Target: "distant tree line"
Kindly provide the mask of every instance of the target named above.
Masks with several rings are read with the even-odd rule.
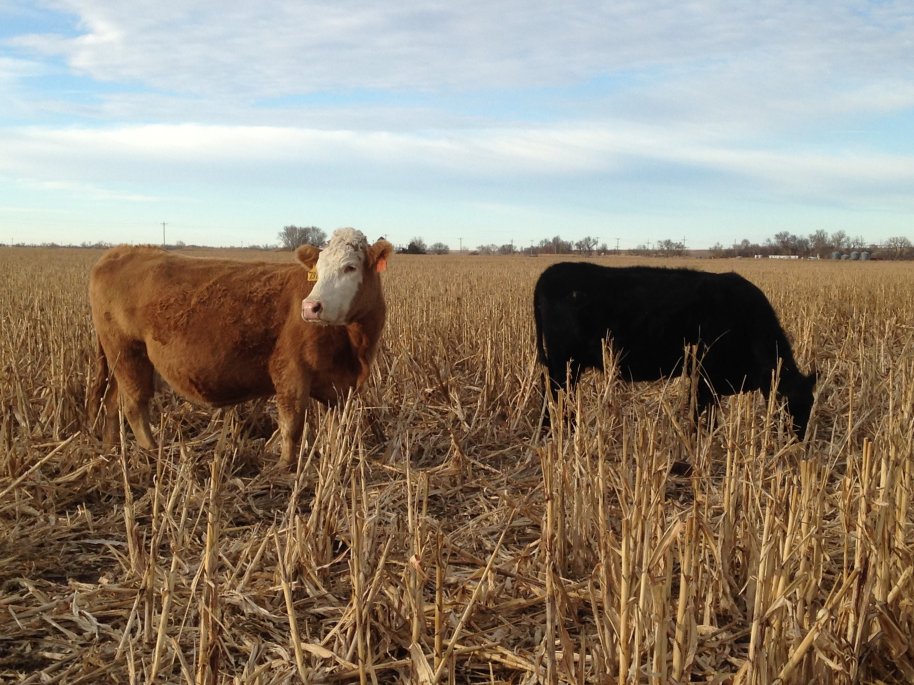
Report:
[[[665,256],[665,257],[680,256],[684,255],[686,251],[686,246],[684,242],[667,239],[657,241],[655,245],[647,244],[639,244],[635,249],[629,252],[640,255]]]
[[[734,242],[729,248],[718,243],[710,248],[711,257],[746,257],[778,255],[793,255],[803,258],[830,258],[836,253],[847,253],[851,251],[868,251],[875,257],[886,259],[914,259],[914,243],[905,236],[893,236],[881,244],[867,243],[861,236],[850,236],[841,230],[829,233],[822,229],[805,236],[799,236],[786,231],[780,232],[761,243],[755,243],[745,239]],[[474,253],[491,255],[498,254],[502,255],[520,253],[605,255],[619,250],[610,250],[605,243],[589,236],[573,242],[558,235],[517,251],[513,243],[500,245],[492,244],[478,246]],[[643,243],[633,249],[623,250],[627,254],[668,257],[685,255],[687,251],[685,242],[671,239],[663,239],[655,242]]]
[[[850,236],[843,230],[832,232],[818,230],[806,235],[797,235],[784,230],[760,243],[744,239],[734,242],[728,247],[718,242],[709,249],[710,256],[715,258],[789,255],[801,258],[830,258],[836,254],[847,254],[852,251],[868,251],[872,257],[884,259],[914,259],[914,243],[906,236],[892,236],[880,244],[868,243],[860,236]],[[516,247],[513,241],[499,245],[495,243],[479,245],[471,251],[471,255],[556,254],[604,255],[620,251],[608,248],[607,244],[592,236],[586,236],[577,241],[565,240],[559,234],[524,247]],[[327,232],[315,226],[303,227],[288,224],[277,234],[282,249],[293,250],[304,243],[323,248],[327,242]],[[633,249],[622,250],[627,254],[670,257],[684,255],[687,251],[684,241],[663,239],[655,242],[642,243]],[[403,254],[448,254],[451,250],[446,243],[436,242],[429,245],[418,235],[397,251]],[[84,241],[78,247],[99,249],[110,247],[110,243]],[[178,241],[165,247],[175,249],[199,246]],[[73,244],[61,245],[46,241],[41,247],[77,247]],[[270,244],[246,246],[251,249],[274,249]],[[27,246],[21,242],[13,246]]]
[[[751,257],[757,255],[767,256],[780,254],[797,256],[801,258],[830,258],[836,253],[845,253],[849,251],[869,251],[872,255],[887,259],[914,259],[914,244],[905,236],[891,237],[881,244],[868,243],[860,236],[849,236],[842,230],[829,233],[824,230],[818,230],[806,236],[799,236],[786,231],[779,232],[761,244],[751,242],[746,239],[736,242],[730,247],[725,247],[718,242],[711,249],[711,257]]]
[[[93,242],[83,241],[79,244],[50,242],[45,241],[40,243],[28,243],[18,242],[10,244],[0,243],[0,247],[7,247],[24,248],[31,247],[54,248],[74,248],[99,250],[113,247],[120,244],[106,241],[97,241]],[[174,242],[163,245],[159,243],[147,243],[150,245],[168,250],[195,249],[210,249],[214,246],[209,244],[189,243],[179,240]],[[233,249],[240,249],[256,251],[273,251],[277,249],[275,243],[265,243],[261,245],[251,244],[239,246],[229,246]]]
[[[914,244],[904,236],[892,237],[880,245],[868,244],[859,236],[850,236],[841,230],[830,233],[824,230],[818,230],[804,237],[783,230],[759,244],[743,238],[726,248],[719,242],[710,248],[710,257],[745,257],[779,255],[793,255],[803,258],[811,257],[830,258],[835,252],[844,253],[853,250],[869,250],[873,256],[888,259],[914,259]],[[556,254],[604,255],[620,251],[610,249],[605,242],[589,235],[573,242],[556,235],[522,248],[515,246],[514,242],[481,244],[470,250],[471,254],[492,255],[535,254]],[[326,243],[326,232],[316,227],[285,226],[279,237],[284,247],[292,249],[305,242],[320,247]],[[655,242],[642,243],[623,252],[636,255],[669,257],[686,255],[687,249],[684,240],[662,239]],[[450,247],[442,242],[427,244],[423,238],[416,236],[397,250],[402,254],[450,254]]]
[[[575,242],[564,239],[557,235],[551,238],[540,240],[537,244],[524,248],[515,248],[514,241],[500,245],[494,243],[478,245],[472,252],[477,254],[492,255],[533,254],[569,254],[576,253],[588,255],[609,253],[606,243],[599,243],[598,239],[591,236],[587,236]]]

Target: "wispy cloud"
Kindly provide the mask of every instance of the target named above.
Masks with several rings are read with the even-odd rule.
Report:
[[[21,178],[16,181],[23,188],[35,189],[43,191],[62,192],[85,199],[105,201],[151,202],[161,199],[154,196],[134,193],[123,193],[107,188],[94,186],[90,184],[67,181],[38,180],[26,178]]]
[[[28,53],[62,58],[76,72],[101,81],[139,84],[156,91],[249,104],[261,98],[367,90],[396,94],[408,91],[440,93],[565,87],[605,78],[616,79],[611,89],[625,92],[629,74],[650,72],[649,89],[660,101],[667,92],[680,98],[678,111],[730,95],[729,100],[769,107],[784,97],[817,108],[813,95],[846,93],[871,86],[873,70],[878,68],[881,81],[910,81],[910,43],[914,30],[914,13],[905,1],[859,4],[778,2],[614,3],[599,5],[581,0],[535,5],[517,0],[495,3],[480,1],[459,4],[410,0],[394,4],[319,2],[290,3],[270,0],[260,3],[165,2],[142,5],[86,0],[65,0],[55,6],[72,16],[76,35],[36,32],[7,39],[9,44]]]
[[[904,155],[839,151],[801,152],[728,145],[733,141],[692,129],[626,125],[620,122],[614,126],[519,128],[405,133],[192,124],[125,126],[115,128],[21,129],[0,134],[0,142],[7,153],[0,161],[0,172],[10,175],[47,176],[50,183],[56,174],[77,175],[97,181],[130,178],[142,184],[168,172],[200,182],[214,172],[225,182],[248,183],[252,164],[261,173],[284,175],[322,174],[332,169],[384,168],[391,173],[418,174],[431,171],[468,179],[486,179],[492,183],[523,178],[576,178],[589,174],[629,176],[647,164],[674,165],[700,173],[732,174],[772,188],[813,185],[823,191],[842,193],[852,184],[897,187],[914,185],[914,158]]]

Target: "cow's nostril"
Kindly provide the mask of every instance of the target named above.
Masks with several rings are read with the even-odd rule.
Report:
[[[316,318],[322,310],[322,304],[318,301],[309,301],[305,300],[302,305],[302,314],[304,318],[309,319]]]

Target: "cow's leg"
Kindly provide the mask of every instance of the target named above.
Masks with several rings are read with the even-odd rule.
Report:
[[[696,432],[698,431],[700,417],[706,414],[709,407],[713,409],[718,406],[719,399],[711,389],[708,384],[704,379],[699,378],[697,383],[695,409],[693,415],[693,419]],[[711,419],[709,414],[708,424],[710,428]]]
[[[575,360],[571,360],[568,375],[568,388],[569,390],[577,384],[582,374],[586,367],[581,363]]]
[[[287,468],[291,467],[293,455],[297,453],[303,432],[305,416],[307,396],[302,397],[300,393],[277,393],[276,402],[281,440],[281,449],[280,466]]]
[[[102,440],[105,445],[116,445],[118,440],[118,387],[111,365],[109,365],[107,352],[100,336],[97,341],[96,376],[89,392],[87,408],[88,418],[90,425],[95,426],[97,421],[101,421]]]
[[[104,425],[105,417],[101,413],[104,399],[107,393],[112,390],[109,380],[112,376],[100,338],[97,342],[96,363],[96,370],[94,378],[87,391],[87,417],[90,428],[94,429],[100,418]]]
[[[276,393],[275,397],[281,441],[280,466],[287,468],[291,467],[293,455],[297,454],[303,431],[307,403],[310,397],[310,377],[296,363],[280,358],[274,358],[270,364],[270,372]]]
[[[551,426],[551,422],[549,410],[549,400],[555,401],[559,391],[565,386],[566,374],[566,362],[561,359],[561,354],[554,350],[552,355],[546,362],[546,373],[542,375],[542,395],[543,399],[541,407],[540,426],[540,431],[548,431]]]
[[[154,449],[156,444],[150,427],[149,410],[149,403],[154,393],[154,368],[147,355],[145,347],[142,342],[134,341],[121,347],[122,352],[113,374],[116,380],[121,404],[126,418],[139,445],[147,449]]]
[[[567,373],[567,360],[564,360],[559,354],[555,354],[547,363],[547,367],[546,374],[543,375],[543,402],[541,410],[540,431],[548,431],[551,427],[551,423],[549,407],[549,400],[555,401],[558,395],[559,391],[566,387]]]
[[[549,387],[550,393],[553,400],[557,395],[558,391],[564,389],[569,392],[577,383],[584,370],[584,366],[579,362],[572,358],[565,357],[551,358],[548,365]]]
[[[572,358],[559,361],[551,360],[548,365],[548,378],[544,378],[544,399],[540,426],[543,431],[547,430],[551,427],[551,423],[547,397],[551,398],[553,402],[557,399],[560,390],[565,390],[567,394],[578,382],[586,366]]]
[[[140,445],[148,449],[155,447],[149,427],[149,403],[153,389],[153,369],[142,343],[108,338],[104,340],[99,338],[99,369],[94,392],[99,395],[98,400],[90,405],[94,411],[98,411],[96,406],[99,401],[104,409],[102,419],[102,442],[107,445],[116,445],[120,436],[120,423],[118,415],[118,404],[123,406],[124,414]]]
[[[559,391],[565,387],[566,377],[566,371],[565,364],[560,364],[550,363],[548,370],[548,379],[546,382],[547,391],[551,399],[555,400]]]
[[[549,413],[549,398],[555,399],[555,391],[551,378],[547,378],[545,373],[542,376],[542,402],[540,416],[540,431],[544,432],[549,430],[551,426],[551,421]]]
[[[101,419],[103,423],[102,431],[103,441],[104,445],[114,445],[118,444],[119,432],[118,407],[118,386],[116,378],[114,374],[110,373],[107,381],[107,385],[103,392],[103,396],[102,405],[104,409],[104,413]]]

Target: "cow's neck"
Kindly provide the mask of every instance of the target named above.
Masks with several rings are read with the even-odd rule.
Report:
[[[384,311],[372,313],[347,325],[346,330],[351,346],[360,366],[358,380],[360,386],[367,378],[370,372],[370,364],[374,358],[384,322]]]

